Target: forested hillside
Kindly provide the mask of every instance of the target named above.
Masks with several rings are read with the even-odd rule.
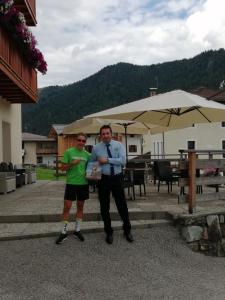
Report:
[[[47,134],[52,123],[69,123],[86,115],[95,112],[149,96],[148,88],[158,86],[159,93],[179,88],[180,89],[189,90],[200,86],[204,86],[217,89],[220,83],[225,77],[225,50],[221,49],[216,51],[208,51],[198,55],[193,58],[180,60],[147,66],[141,66],[124,63],[120,63],[106,67],[97,73],[81,81],[65,86],[53,86],[44,88],[39,91],[39,100],[38,104],[27,104],[23,105],[23,130],[29,132],[41,134]]]

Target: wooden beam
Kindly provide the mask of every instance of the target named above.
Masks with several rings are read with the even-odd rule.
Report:
[[[196,181],[195,183],[196,177],[196,153],[194,152],[189,152],[188,154],[189,168],[188,166],[189,180],[189,189],[188,198],[189,196],[188,203],[189,213],[192,214],[195,209],[196,205]]]

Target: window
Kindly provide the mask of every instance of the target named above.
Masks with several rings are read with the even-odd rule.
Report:
[[[43,142],[44,143],[40,143],[39,146],[41,149],[52,149],[54,146],[55,145],[51,143],[47,143]]]
[[[221,127],[225,127],[225,121],[224,121],[222,122],[221,123]]]
[[[154,141],[153,145],[154,149],[153,154],[155,159],[156,158],[163,158],[164,148],[163,141],[159,140],[160,141]]]
[[[37,162],[38,164],[42,164],[43,162],[43,157],[41,156],[37,156]]]
[[[135,153],[137,152],[137,145],[129,145],[129,152],[132,153],[130,152]]]
[[[195,141],[187,141],[187,148],[191,150],[191,149],[195,149]]]

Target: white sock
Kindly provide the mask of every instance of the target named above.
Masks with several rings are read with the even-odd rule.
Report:
[[[67,232],[68,221],[64,221],[63,230],[62,229],[62,234],[66,234]]]
[[[78,217],[75,222],[75,230],[76,232],[80,231],[80,230],[82,219],[78,219]]]

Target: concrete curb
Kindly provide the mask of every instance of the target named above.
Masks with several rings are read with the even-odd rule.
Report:
[[[51,231],[49,231],[36,233],[31,231],[32,232],[25,233],[23,229],[22,232],[18,232],[17,234],[13,233],[3,236],[0,237],[0,241],[7,241],[14,240],[29,239],[40,238],[58,236],[59,232],[60,232],[58,228]],[[173,225],[171,221],[160,219],[162,220],[153,220],[147,221],[145,220],[131,221],[132,227],[132,229],[137,229],[150,228],[154,226],[168,226]],[[84,234],[91,233],[104,232],[103,224],[101,221],[101,224],[96,224],[96,226],[81,229]],[[113,228],[115,231],[122,230],[122,226],[120,221],[120,224],[115,224],[115,220],[112,224]],[[69,230],[68,232],[70,235],[73,231],[74,230]],[[59,226],[60,222],[56,224]],[[48,230],[48,228],[46,225],[46,230]],[[26,225],[29,226],[29,224]]]
[[[0,218],[0,223],[28,223],[57,222],[61,221],[62,214],[61,216],[61,214],[29,214],[25,215],[1,215]],[[170,213],[163,211],[129,211],[130,219],[133,220],[151,220],[162,219],[171,220],[172,218]],[[100,213],[95,212],[93,213],[87,212],[84,216],[84,222],[89,221],[101,221],[101,217]],[[115,221],[120,220],[120,218],[117,212],[116,211],[114,212],[110,212],[111,218],[111,219]],[[70,219],[71,223],[74,219],[74,214],[70,214]]]

